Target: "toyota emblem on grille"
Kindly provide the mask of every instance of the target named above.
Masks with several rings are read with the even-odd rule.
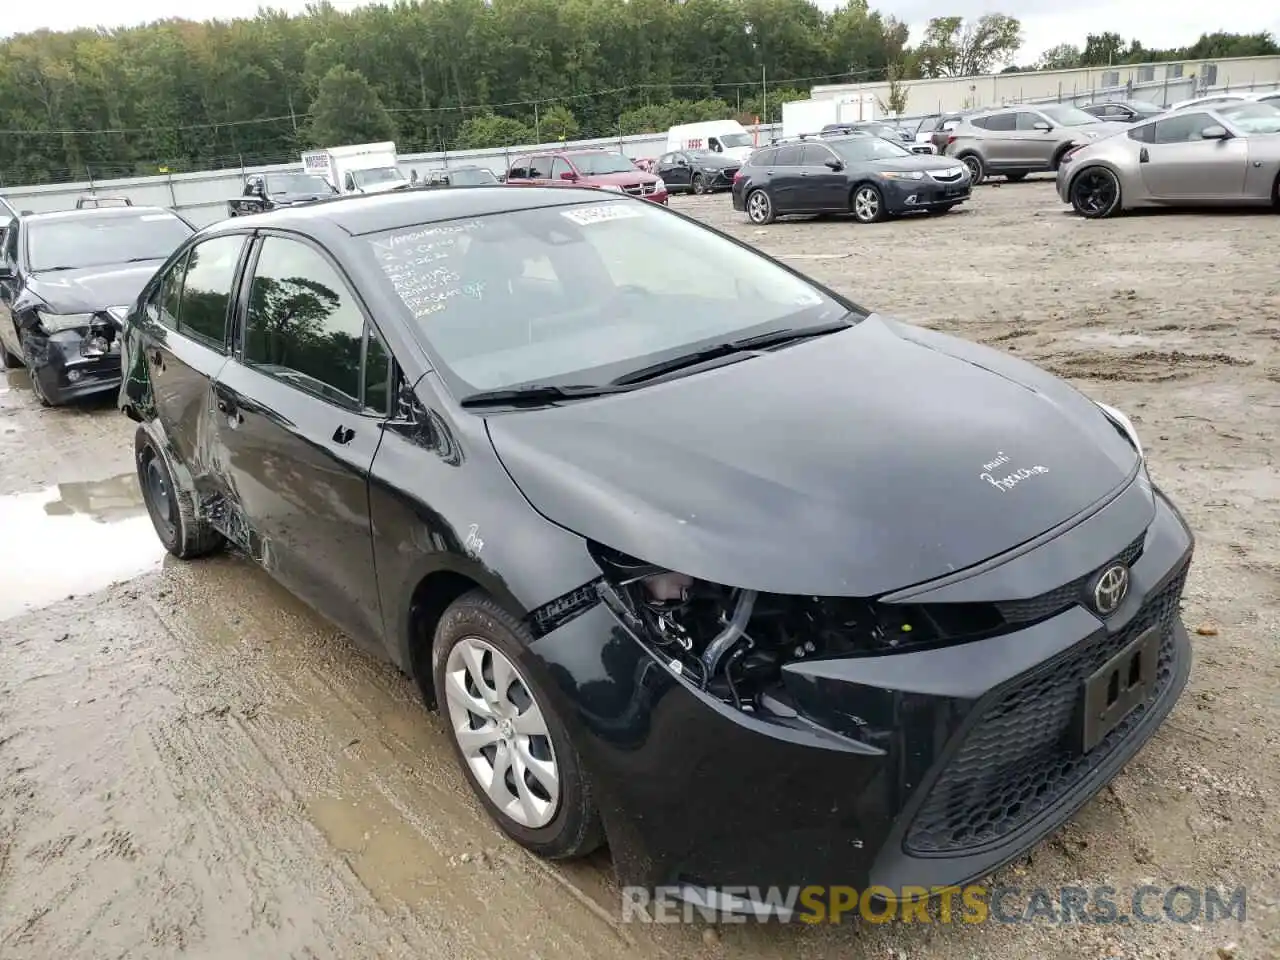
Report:
[[[1093,590],[1093,604],[1097,612],[1103,615],[1109,615],[1117,609],[1126,597],[1130,581],[1130,573],[1128,567],[1123,564],[1118,563],[1109,567],[1098,577]]]

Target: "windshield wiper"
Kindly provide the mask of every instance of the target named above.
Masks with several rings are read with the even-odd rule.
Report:
[[[621,392],[620,388],[608,384],[584,385],[529,384],[517,387],[478,391],[462,398],[459,403],[464,407],[474,407],[516,405],[527,403],[536,405],[565,400],[580,399]]]
[[[803,327],[779,329],[756,335],[713,344],[696,351],[646,366],[621,376],[610,382],[614,385],[631,385],[653,380],[669,373],[735,354],[750,354],[758,350],[781,345],[847,329],[851,325],[846,319]]]

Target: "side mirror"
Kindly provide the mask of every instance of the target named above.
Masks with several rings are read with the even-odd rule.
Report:
[[[841,160],[834,158],[829,158],[824,161],[824,165],[833,171],[837,172],[845,168]]]
[[[1053,129],[1053,125],[1045,121],[1038,121],[1034,123],[1034,129],[1041,131],[1049,131]]]
[[[1200,135],[1202,139],[1209,140],[1224,140],[1229,138],[1230,134],[1222,125],[1211,125],[1201,130]]]
[[[560,179],[567,181],[576,181],[578,178],[578,174],[572,171],[567,171],[560,174]]]

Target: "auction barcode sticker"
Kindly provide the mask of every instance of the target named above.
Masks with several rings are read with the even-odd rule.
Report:
[[[581,226],[619,219],[638,218],[644,215],[630,203],[624,202],[616,202],[597,206],[579,207],[564,211],[562,215],[573,222]]]

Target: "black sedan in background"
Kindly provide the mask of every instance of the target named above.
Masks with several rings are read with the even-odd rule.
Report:
[[[972,186],[971,177],[964,165],[950,158],[919,155],[889,140],[863,133],[778,144],[755,152],[741,168],[732,188],[734,210],[745,211],[753,224],[768,224],[778,217],[792,214],[851,213],[858,222],[873,223],[894,216],[917,212],[944,213],[970,197]]]
[[[422,188],[461,187],[484,186],[498,184],[500,179],[489,168],[476,165],[468,165],[447,169],[431,170],[421,182]]]
[[[687,150],[668,153],[661,156],[655,164],[653,172],[660,177],[670,192],[689,192],[700,194],[721,191],[730,189],[741,162],[710,151]]]
[[[1126,123],[1133,123],[1151,118],[1167,112],[1166,109],[1155,104],[1141,101],[1106,101],[1082,106],[1083,111],[1101,120]]]
[[[232,543],[345,631],[406,670],[443,715],[457,761],[485,809],[512,838],[547,858],[581,856],[607,839],[621,885],[674,886],[703,901],[727,885],[960,885],[1023,853],[1110,781],[1158,727],[1187,681],[1190,642],[1177,614],[1193,540],[1179,513],[1152,483],[1131,421],[1012,355],[874,314],[763,254],[662,206],[591,187],[411,191],[286,210],[206,228],[181,247],[144,290],[127,319],[122,409],[136,421],[137,475],[158,536],[173,555],[190,559]]]
[[[170,210],[156,207],[123,206],[23,215],[3,226],[0,248],[0,347],[6,367],[26,365],[35,397],[44,405],[58,405],[74,399],[116,389],[120,382],[120,359],[116,317],[134,301],[144,284],[177,246],[194,232],[192,224]]]

